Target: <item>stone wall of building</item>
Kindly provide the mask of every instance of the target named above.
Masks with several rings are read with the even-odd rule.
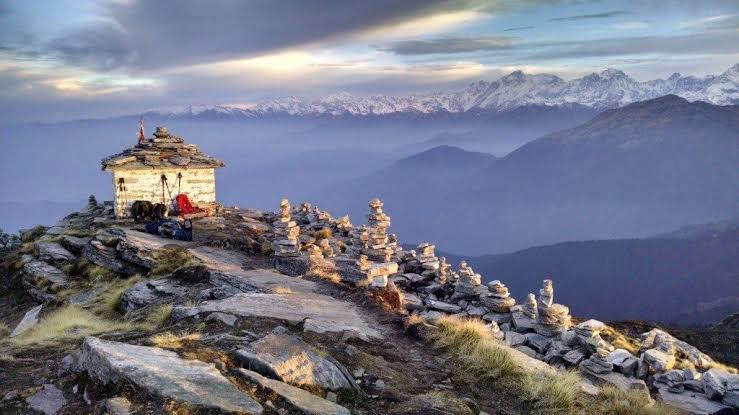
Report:
[[[162,189],[161,174],[166,175],[172,198],[179,193],[187,194],[191,202],[199,207],[208,210],[214,208],[216,201],[215,178],[215,168],[181,169],[134,169],[118,168],[113,170],[113,181],[115,200],[115,210],[118,217],[128,216],[131,204],[137,200],[145,200],[154,203],[170,203],[170,194],[164,189],[165,198],[162,197]],[[181,182],[179,188],[177,178],[178,173],[182,174]],[[124,179],[124,190],[121,190],[119,180]]]

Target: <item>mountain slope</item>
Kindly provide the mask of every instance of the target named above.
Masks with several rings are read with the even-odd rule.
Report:
[[[575,316],[587,315],[606,320],[644,319],[682,325],[717,323],[728,314],[739,311],[739,288],[737,284],[739,265],[739,226],[720,226],[708,224],[692,227],[705,229],[690,236],[570,242],[531,248],[509,254],[484,256],[466,259],[487,281],[498,279],[506,281],[513,295],[520,301],[546,277],[551,276],[557,283],[555,299],[569,305]],[[460,258],[447,254],[453,262]]]
[[[343,92],[316,99],[311,99],[294,96],[270,99],[247,105],[186,106],[169,110],[156,110],[149,112],[146,116],[156,116],[213,119],[252,118],[283,116],[330,117],[360,117],[396,114],[406,115],[493,112],[509,111],[522,106],[531,105],[555,106],[577,104],[599,110],[615,108],[639,101],[647,100],[672,93],[692,101],[703,101],[719,105],[739,104],[739,63],[720,74],[700,78],[675,74],[668,78],[639,82],[619,70],[611,69],[567,81],[550,74],[526,74],[520,71],[513,72],[494,81],[480,81],[472,83],[465,89],[446,93],[438,92],[405,96],[376,95],[365,97],[356,96]]]
[[[421,192],[401,191],[396,183],[427,183],[429,175],[423,169],[409,169],[400,174],[385,169],[362,181],[344,184],[356,198],[381,197],[406,240],[444,241],[444,249],[472,255],[490,252],[506,252],[531,246],[574,240],[638,237],[661,233],[687,224],[711,221],[737,215],[739,208],[739,106],[722,107],[700,102],[692,103],[675,96],[667,96],[605,112],[583,125],[543,137],[528,144],[493,163],[468,166],[455,172],[446,171],[439,185]],[[329,210],[363,214],[366,209],[348,205],[344,198],[329,198]],[[417,210],[405,209],[396,212],[397,206],[414,206]]]

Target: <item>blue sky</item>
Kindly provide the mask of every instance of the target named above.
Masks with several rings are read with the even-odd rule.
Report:
[[[494,79],[518,68],[530,73],[548,72],[567,78],[618,67],[639,81],[668,76],[674,72],[701,76],[720,73],[739,61],[739,1],[697,1],[413,0],[336,1],[320,0],[249,1],[231,0],[170,0],[148,1],[122,0],[3,0],[0,5],[0,121],[53,120],[133,113],[152,108],[177,105],[250,103],[266,97],[290,95],[320,95],[340,91],[362,94],[384,93],[399,94],[458,88],[478,79]]]

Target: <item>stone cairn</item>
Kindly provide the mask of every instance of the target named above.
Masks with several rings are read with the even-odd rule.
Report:
[[[436,282],[440,285],[446,284],[449,279],[452,272],[451,269],[451,265],[447,263],[445,257],[439,257],[439,269]]]
[[[382,211],[383,202],[376,198],[369,201],[370,212],[367,216],[369,225],[367,247],[363,249],[363,253],[368,256],[370,260],[378,262],[389,262],[392,258],[394,252],[392,248],[387,246],[389,241],[387,231],[390,225],[390,217]]]
[[[481,278],[481,274],[476,273],[464,260],[460,262],[459,269],[457,272],[458,276],[459,276],[455,286],[454,297],[468,297],[475,296],[480,294]]]
[[[289,203],[284,199],[274,227],[276,260],[288,260],[294,270],[301,260],[314,264],[323,264],[339,274],[344,282],[384,290],[385,299],[389,293],[401,294],[396,285],[405,291],[398,302],[410,312],[417,312],[429,322],[444,315],[455,315],[484,320],[492,336],[499,338],[523,353],[557,367],[576,367],[587,378],[597,384],[609,383],[648,394],[650,388],[675,394],[690,390],[692,396],[678,399],[697,399],[715,405],[739,406],[739,384],[737,376],[714,368],[712,359],[697,349],[657,328],[643,335],[640,353],[636,356],[623,349],[616,349],[600,335],[606,326],[597,320],[588,320],[573,327],[568,307],[555,303],[552,280],[544,280],[538,296],[529,293],[522,304],[517,304],[504,283],[496,279],[482,288],[481,277],[463,260],[455,273],[444,257],[436,258],[434,245],[422,242],[415,250],[403,251],[395,235],[387,235],[391,220],[383,211],[382,201],[374,198],[369,204],[368,226],[352,227],[348,217],[334,219],[309,205],[302,205],[297,213],[299,225],[306,226],[303,236],[291,218]],[[335,237],[306,244],[307,260],[301,256],[299,238],[330,225]],[[674,368],[685,361],[690,362],[690,369]],[[346,250],[336,249],[344,243]]]
[[[494,280],[488,284],[489,295],[482,297],[482,303],[493,312],[500,313],[509,313],[512,306],[514,306],[516,302],[514,298],[510,296],[508,289],[505,285],[498,280]]]
[[[297,224],[291,217],[291,207],[288,199],[282,199],[280,203],[280,210],[277,218],[273,223],[275,238],[273,245],[275,256],[280,257],[293,257],[299,255],[300,247],[298,240],[300,229]]]
[[[565,306],[553,303],[554,293],[551,279],[544,279],[542,287],[539,292],[538,311],[538,319],[535,329],[537,333],[550,337],[565,331],[571,326],[571,319],[569,313],[569,309]]]

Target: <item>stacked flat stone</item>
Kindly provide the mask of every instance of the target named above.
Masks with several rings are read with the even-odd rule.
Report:
[[[363,249],[363,253],[367,255],[370,260],[381,262],[388,262],[392,259],[393,249],[387,246],[388,242],[387,230],[390,225],[390,217],[382,211],[383,203],[377,198],[369,201],[370,213],[367,215],[369,227],[368,238],[367,243],[368,247]]]
[[[525,316],[531,319],[536,320],[538,317],[538,304],[535,296],[532,292],[527,295],[527,299],[522,308],[522,311]]]
[[[590,353],[595,353],[597,349],[603,349],[610,352],[614,350],[613,346],[600,337],[600,332],[605,328],[605,324],[597,320],[591,319],[579,324],[575,326],[574,331],[578,338],[579,342],[587,348]]]
[[[308,245],[306,249],[308,253],[308,258],[311,265],[315,265],[322,264],[324,259],[324,254],[322,249],[318,246],[314,244],[310,244],[312,245]]]
[[[392,257],[392,261],[399,262],[403,255],[403,247],[399,244],[398,239],[396,234],[390,234],[388,238],[389,241],[387,246],[393,251]]]
[[[608,361],[608,351],[599,347],[588,359],[584,360],[580,363],[580,368],[581,370],[595,374],[605,374],[613,371],[613,364]]]
[[[538,319],[535,329],[537,333],[550,337],[561,333],[567,330],[571,325],[571,319],[569,313],[569,309],[565,306],[553,303],[554,294],[551,280],[547,279],[543,281],[543,286],[539,293],[538,310]]]
[[[299,256],[300,245],[298,239],[300,229],[297,224],[291,217],[291,207],[287,199],[282,199],[280,203],[280,211],[277,218],[273,223],[275,238],[273,245],[275,256],[282,257],[295,256]]]
[[[454,296],[459,297],[463,297],[479,295],[481,282],[481,275],[475,272],[465,261],[461,261],[459,266],[458,277],[455,288]]]
[[[511,307],[515,305],[515,299],[510,296],[508,288],[498,280],[494,280],[488,284],[489,295],[482,297],[483,304],[492,311],[498,313],[506,313],[510,312]]]
[[[419,262],[422,269],[421,275],[428,277],[429,276],[435,277],[437,276],[440,264],[438,259],[435,255],[435,246],[428,243],[421,243],[416,247],[417,255],[417,259]]]
[[[439,285],[443,285],[447,283],[448,279],[450,278],[451,270],[451,265],[447,263],[445,257],[439,257],[439,270],[437,276],[437,282]]]

